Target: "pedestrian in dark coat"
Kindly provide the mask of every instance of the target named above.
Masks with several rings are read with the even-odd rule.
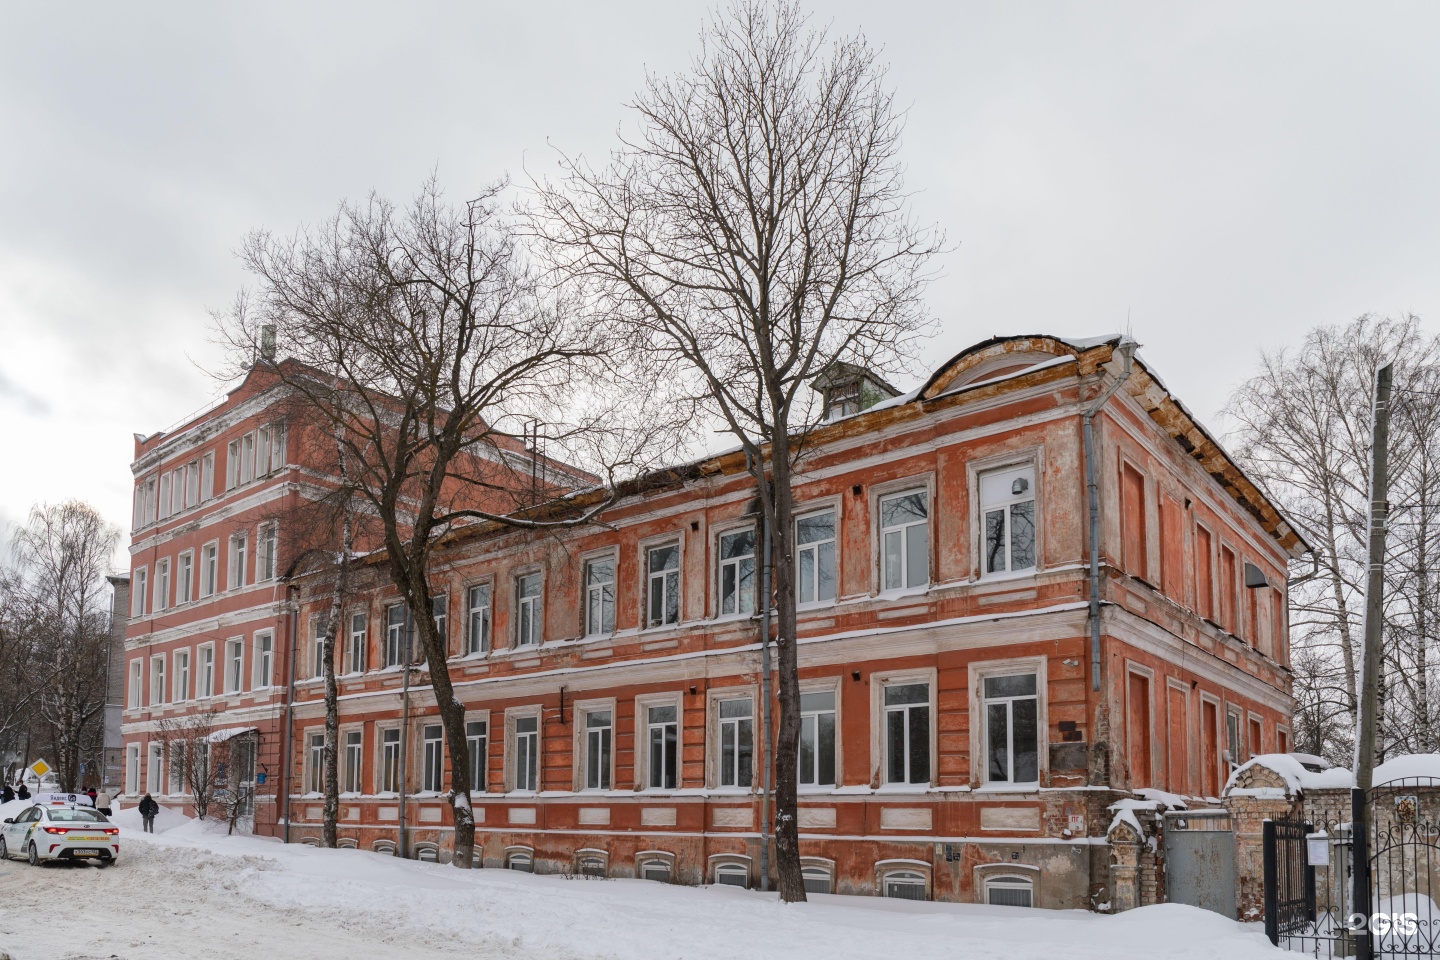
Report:
[[[7,783],[0,785],[0,803],[7,803],[12,802],[15,798],[15,793],[12,787]]]
[[[158,804],[149,793],[146,793],[138,805],[138,809],[142,817],[144,831],[150,833],[154,832],[153,826],[155,818],[159,811]]]
[[[25,800],[29,800],[31,795],[26,784],[22,781],[18,784],[17,795],[18,799]]]
[[[91,802],[94,808],[97,795],[97,790],[92,786],[85,791]]]

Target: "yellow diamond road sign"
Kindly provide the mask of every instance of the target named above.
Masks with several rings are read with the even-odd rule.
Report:
[[[42,759],[37,759],[28,769],[38,777],[43,778],[52,769],[47,762]]]

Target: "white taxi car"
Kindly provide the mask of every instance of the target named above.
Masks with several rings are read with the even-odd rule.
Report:
[[[96,810],[80,806],[46,806],[36,804],[0,824],[0,860],[24,855],[32,866],[46,860],[71,859],[97,859],[103,865],[117,862],[119,850],[119,829]]]

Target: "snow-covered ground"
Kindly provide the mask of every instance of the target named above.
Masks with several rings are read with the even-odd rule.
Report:
[[[416,956],[566,960],[609,958],[847,960],[922,957],[1010,960],[1175,960],[1226,957],[1230,960],[1280,957],[1254,925],[1243,926],[1194,908],[1165,904],[1116,916],[821,895],[805,905],[782,906],[772,896],[722,887],[691,888],[638,880],[569,879],[496,870],[463,871],[352,850],[329,851],[249,837],[225,837],[173,813],[163,816],[153,837],[142,834],[134,811],[122,811],[122,859],[114,869],[64,864],[32,868],[18,860],[0,864],[0,947],[18,960],[174,960],[178,958],[265,960],[387,960]],[[6,804],[0,818],[19,811]]]

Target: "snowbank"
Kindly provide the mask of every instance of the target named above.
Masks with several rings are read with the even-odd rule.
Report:
[[[1428,778],[1435,779],[1440,786],[1440,754],[1433,753],[1396,757],[1377,766],[1373,771],[1372,782],[1375,786],[1394,782]]]
[[[154,826],[156,833],[168,832],[191,822],[191,818],[162,805],[157,815]],[[143,821],[137,806],[118,811],[109,819],[124,830],[143,833]]]

